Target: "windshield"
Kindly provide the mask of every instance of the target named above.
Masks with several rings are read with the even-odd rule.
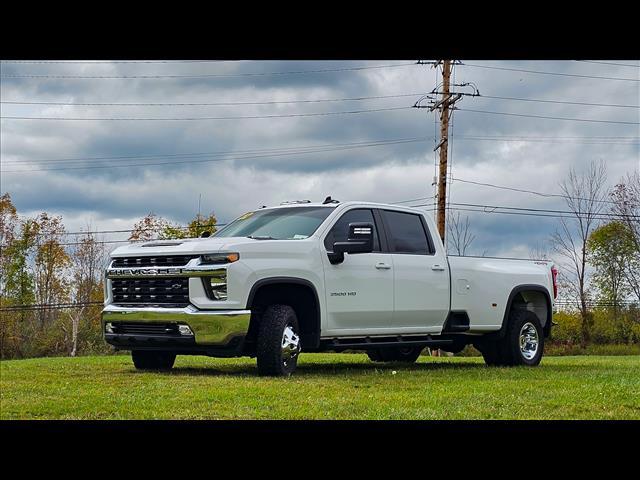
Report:
[[[321,224],[334,209],[326,207],[289,207],[249,212],[244,214],[222,229],[214,234],[215,237],[248,237],[260,239],[304,239],[312,235]]]

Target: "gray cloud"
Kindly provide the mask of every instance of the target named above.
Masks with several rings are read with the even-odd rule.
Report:
[[[24,173],[9,173],[43,159],[78,158],[250,150],[434,136],[434,116],[426,110],[407,110],[331,116],[183,122],[103,121],[79,122],[1,120],[2,190],[10,192],[22,214],[45,210],[63,214],[70,230],[79,229],[90,219],[96,228],[126,228],[149,210],[183,223],[195,214],[199,193],[203,195],[203,210],[215,210],[222,222],[257,206],[297,198],[321,199],[330,194],[342,200],[396,201],[433,195],[434,165],[433,141],[300,155],[190,164],[179,158],[170,166],[113,167],[151,161],[131,159],[41,163],[39,168],[110,165],[104,168]],[[592,160],[606,160],[611,184],[640,165],[638,144],[613,145],[591,144],[573,138],[556,143],[513,142],[463,138],[473,136],[640,136],[639,126],[554,120],[473,113],[468,109],[550,116],[638,122],[638,109],[508,101],[480,97],[463,99],[453,118],[452,161],[453,177],[552,192],[570,167],[580,169]],[[3,100],[78,102],[220,102],[336,98],[427,92],[434,88],[435,71],[425,66],[404,67],[298,75],[276,75],[257,77],[107,80],[3,78],[0,88]],[[456,68],[455,83],[473,81],[484,95],[634,105],[640,104],[638,83],[550,76],[460,66]],[[356,102],[195,107],[39,106],[2,105],[2,116],[163,117],[263,115],[356,110],[412,105],[417,96]],[[137,64],[2,64],[2,74],[96,75],[238,73],[308,70],[406,62],[280,62],[222,62],[211,64]],[[477,237],[474,253],[526,255],[528,248],[545,239],[555,226],[554,219],[462,212],[468,214]],[[450,185],[451,202],[562,209],[562,201],[455,182]],[[472,62],[467,63],[612,77],[637,77],[640,69],[568,62]],[[159,156],[153,162],[172,161]]]

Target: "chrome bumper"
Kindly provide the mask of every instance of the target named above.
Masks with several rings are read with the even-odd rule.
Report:
[[[227,344],[236,337],[244,337],[248,331],[251,314],[251,310],[200,310],[192,306],[181,308],[139,307],[129,307],[114,305],[107,305],[102,312],[102,327],[104,333],[104,323],[109,322],[139,322],[143,323],[166,322],[184,324],[188,325],[194,333],[195,345],[212,345],[221,346]]]

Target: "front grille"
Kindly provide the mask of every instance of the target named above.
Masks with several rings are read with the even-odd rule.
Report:
[[[164,277],[162,278],[148,278],[134,279],[130,278],[122,279],[111,279],[112,285],[113,303],[117,304],[138,305],[151,305],[156,304],[164,306],[185,306],[189,304],[189,292],[188,285],[189,279],[185,277]]]
[[[191,260],[198,257],[198,255],[175,255],[171,256],[151,256],[129,257],[115,258],[112,264],[112,267],[141,267],[164,266],[184,266]]]
[[[165,323],[144,323],[122,322],[113,322],[113,329],[116,334],[142,335],[161,336],[168,336],[179,335],[177,324]]]

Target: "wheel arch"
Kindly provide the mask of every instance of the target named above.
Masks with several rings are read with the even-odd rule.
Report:
[[[290,305],[296,312],[300,329],[300,333],[303,349],[308,350],[317,349],[320,345],[321,314],[319,297],[315,286],[311,281],[296,277],[286,277],[281,276],[261,279],[254,283],[248,295],[246,308],[252,311],[251,319],[247,337],[251,343],[252,338],[257,332],[257,328],[263,308],[269,304],[282,303]]]
[[[551,329],[553,309],[552,308],[551,297],[548,289],[540,285],[530,284],[517,285],[512,289],[507,300],[501,328],[499,332],[499,337],[504,337],[508,325],[510,312],[515,308],[524,308],[531,311],[536,314],[542,326],[545,337],[549,337]]]

